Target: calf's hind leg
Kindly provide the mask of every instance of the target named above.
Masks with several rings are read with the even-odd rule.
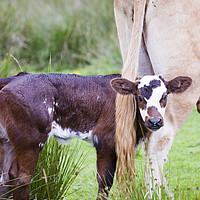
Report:
[[[10,178],[11,181],[13,178],[12,184],[14,188],[13,193],[14,200],[28,200],[29,198],[29,189],[30,185],[29,184],[36,167],[39,155],[40,149],[39,148],[35,149],[25,149],[22,151],[16,150],[15,153],[16,153],[9,172]]]
[[[13,160],[14,155],[14,151],[12,146],[8,140],[6,139],[1,139],[0,142],[0,199],[5,199],[9,197],[10,195],[9,190],[12,188],[8,186],[10,185],[9,181],[9,173],[8,173],[12,162]]]
[[[107,197],[108,195],[108,193],[111,188],[113,184],[114,174],[115,174],[117,158],[115,152],[114,148],[112,149],[109,148],[111,147],[107,147],[107,149],[104,145],[100,150],[97,150],[97,171],[98,189],[98,198],[96,199],[102,199],[104,195],[105,196]]]

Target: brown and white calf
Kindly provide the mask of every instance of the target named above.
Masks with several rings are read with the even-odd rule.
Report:
[[[115,151],[115,103],[116,93],[112,88],[121,94],[126,95],[132,94],[136,96],[138,103],[137,123],[141,123],[147,138],[149,132],[157,130],[163,126],[165,109],[168,93],[175,93],[182,92],[188,88],[191,83],[191,79],[187,77],[178,77],[168,82],[157,76],[146,76],[139,81],[134,83],[125,79],[120,78],[120,75],[92,76],[85,76],[61,74],[35,74],[21,73],[15,76],[0,79],[0,175],[1,184],[0,189],[0,199],[8,197],[11,194],[3,195],[13,187],[16,188],[21,185],[25,185],[13,191],[14,200],[24,200],[29,198],[29,183],[34,172],[37,164],[39,153],[50,136],[54,136],[60,142],[65,143],[68,139],[73,137],[91,141],[96,149],[97,155],[97,177],[99,188],[98,193],[107,194],[113,183],[113,179],[116,167],[117,157]],[[137,136],[137,145],[143,136],[140,129],[138,127]],[[11,187],[6,186],[6,182],[13,179]],[[109,85],[111,80],[112,87]]]

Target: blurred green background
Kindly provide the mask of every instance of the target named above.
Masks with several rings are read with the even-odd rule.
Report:
[[[7,72],[11,73],[18,68],[16,61],[9,54],[13,55],[18,61],[24,71],[39,72],[64,72],[71,73],[75,72],[83,74],[93,73],[94,74],[119,73],[122,64],[118,42],[113,8],[114,0],[108,0],[50,0],[46,1],[42,0],[2,0],[0,3],[0,71],[1,76],[6,74],[2,72],[5,65],[10,66]]]

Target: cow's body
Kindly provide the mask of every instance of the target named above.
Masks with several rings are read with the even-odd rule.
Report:
[[[193,109],[198,99],[200,92],[200,86],[199,82],[200,72],[200,20],[200,14],[199,10],[200,4],[199,0],[190,1],[188,0],[180,0],[176,1],[170,0],[147,0],[145,19],[144,22],[143,36],[139,60],[138,76],[142,76],[148,74],[156,74],[160,75],[166,79],[170,79],[181,74],[182,75],[190,76],[193,81],[192,87],[185,93],[169,97],[165,117],[165,126],[155,133],[150,136],[148,153],[146,155],[146,173],[150,166],[153,170],[149,170],[154,174],[146,175],[146,179],[150,180],[150,176],[154,176],[154,183],[161,184],[161,180],[164,180],[163,169],[163,164],[167,161],[167,157],[175,136],[178,131]],[[127,63],[130,58],[131,53],[128,51],[133,48],[130,47],[133,23],[134,2],[140,2],[136,0],[115,0],[115,10],[116,22],[124,66],[131,69],[132,65],[133,66],[131,62]],[[151,166],[149,164],[149,158],[151,161]]]

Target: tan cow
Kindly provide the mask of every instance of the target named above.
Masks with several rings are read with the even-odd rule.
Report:
[[[193,109],[198,99],[200,92],[200,86],[199,82],[200,72],[200,14],[199,10],[200,4],[200,0],[150,0],[146,2],[145,0],[115,0],[115,15],[120,45],[123,61],[123,65],[122,76],[134,80],[136,76],[135,70],[138,76],[143,76],[149,74],[157,74],[169,80],[176,76],[182,75],[191,77],[193,81],[192,85],[186,92],[169,97],[164,121],[165,125],[153,135],[152,133],[148,143],[148,152],[146,151],[146,173],[150,167],[153,174],[145,173],[146,184],[154,177],[154,183],[160,185],[163,179],[165,185],[163,170],[164,163],[166,163],[168,154],[176,134]],[[125,101],[122,97],[118,96],[116,101],[117,113],[116,117],[117,127],[124,123],[132,121],[126,118],[127,114],[123,110],[129,110],[133,106],[129,100]],[[132,130],[130,122],[125,129],[117,129],[116,137],[116,141],[118,153],[123,150],[123,146],[121,140],[125,133],[127,140],[134,142],[135,136],[128,132],[123,133],[124,130]],[[140,24],[143,28],[142,35],[139,36],[135,33],[140,33],[140,26],[135,26],[136,20],[142,20],[144,16],[144,27],[141,21]],[[137,45],[140,44],[140,53],[138,57],[137,53]],[[130,143],[125,145],[130,149]],[[126,104],[130,104],[128,108]],[[126,158],[131,156],[126,155]],[[135,22],[133,26],[133,21]],[[140,41],[135,41],[137,39]]]

